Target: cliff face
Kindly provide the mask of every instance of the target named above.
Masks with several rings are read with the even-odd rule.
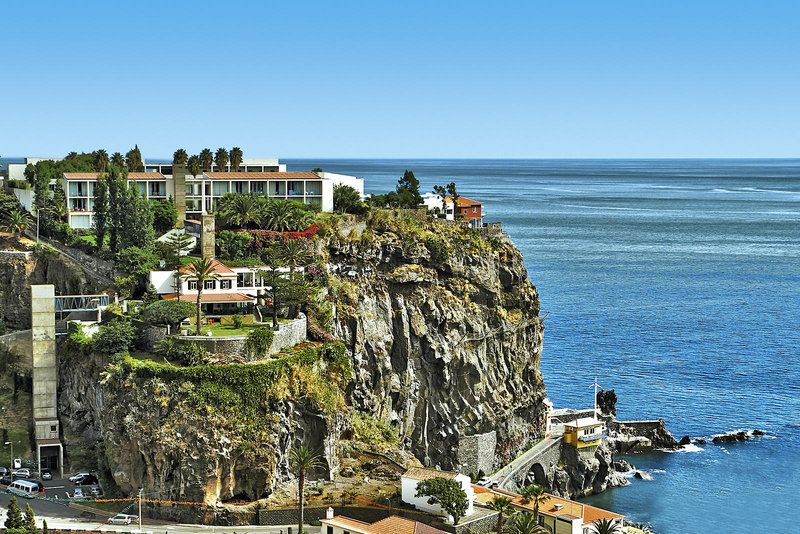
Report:
[[[456,468],[459,437],[496,430],[498,445],[510,442],[543,419],[544,386],[539,369],[543,332],[537,291],[528,279],[521,253],[509,243],[489,242],[443,225],[424,235],[390,230],[373,223],[370,228],[353,227],[345,239],[331,238],[328,249],[338,282],[337,315],[338,333],[352,354],[356,378],[350,392],[351,404],[397,426],[405,446],[426,465],[449,469]],[[450,249],[443,253],[442,242]]]
[[[0,313],[9,329],[30,329],[30,284],[55,284],[56,294],[92,294],[98,290],[77,265],[73,264],[70,260],[51,252],[31,256],[29,260],[3,258],[0,262]]]

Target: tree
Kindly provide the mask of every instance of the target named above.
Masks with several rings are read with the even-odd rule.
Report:
[[[257,226],[263,217],[257,201],[253,195],[247,194],[227,193],[216,202],[217,213],[222,222],[227,226],[237,228],[246,228],[249,226]]]
[[[216,165],[218,171],[222,172],[226,171],[226,167],[228,163],[229,159],[229,153],[225,148],[219,147],[215,153],[214,158],[214,162]]]
[[[155,239],[155,231],[153,225],[153,212],[151,204],[144,196],[140,196],[138,187],[132,184],[127,190],[120,204],[121,212],[121,230],[118,238],[120,248],[138,247],[144,250],[152,250]]]
[[[133,246],[121,250],[117,255],[116,260],[116,269],[125,277],[116,279],[118,286],[124,286],[128,291],[131,296],[137,296],[143,294],[147,287],[149,280],[150,271],[155,270],[159,259],[151,250]]]
[[[196,177],[202,171],[202,167],[199,156],[193,155],[188,158],[187,163],[187,169],[192,175]]]
[[[158,236],[162,235],[175,227],[178,221],[178,213],[171,199],[164,199],[152,202],[153,223],[153,227]]]
[[[304,488],[307,471],[311,469],[323,467],[324,463],[318,454],[314,452],[302,445],[291,449],[289,456],[291,470],[298,478],[299,521],[298,526],[298,532],[303,532],[304,514]]]
[[[16,236],[20,235],[24,232],[26,228],[32,224],[32,216],[21,209],[17,209],[5,215],[2,223],[5,230]]]
[[[171,331],[175,331],[183,320],[196,314],[196,306],[193,302],[182,301],[178,299],[170,299],[168,300],[159,300],[149,305],[143,310],[141,318],[145,323],[153,325],[166,325],[170,327]]]
[[[405,170],[403,177],[398,180],[398,184],[396,188],[396,192],[398,199],[399,207],[406,208],[415,208],[423,202],[421,195],[419,193],[419,180],[415,178],[413,171]]]
[[[183,256],[187,254],[192,243],[192,237],[185,233],[185,231],[175,231],[167,239],[166,244],[171,247],[177,257]]]
[[[288,273],[282,271],[283,268],[287,267],[287,263],[282,259],[281,251],[277,246],[265,248],[262,252],[261,257],[268,269],[263,269],[258,271],[264,283],[266,296],[271,300],[273,316],[273,327],[278,328],[278,313],[281,307],[286,306],[292,307],[304,304],[312,293],[312,287],[302,278],[292,279]]]
[[[144,166],[141,154],[137,144],[135,147],[127,152],[125,158],[126,166],[130,172],[144,172]]]
[[[125,166],[125,159],[123,155],[119,152],[115,152],[110,159],[110,163],[120,169]]]
[[[551,498],[546,493],[546,488],[539,485],[534,484],[526,487],[521,492],[523,504],[527,504],[532,501],[534,502],[534,515],[538,521],[539,510],[539,506]]]
[[[42,530],[42,534],[49,534],[49,530],[48,528],[47,521],[45,520],[43,520]]]
[[[446,513],[453,517],[454,523],[456,526],[460,518],[464,516],[468,508],[468,503],[466,493],[463,489],[458,481],[441,477],[436,477],[418,482],[416,489],[416,497],[429,497],[428,504],[439,504]]]
[[[512,501],[505,497],[500,496],[496,496],[489,502],[489,507],[494,510],[499,512],[498,518],[497,529],[498,532],[502,532],[504,514],[508,513],[512,508]]]
[[[196,303],[197,307],[196,314],[196,336],[202,335],[201,328],[201,310],[202,292],[205,281],[210,280],[216,280],[218,276],[215,271],[215,266],[212,260],[205,257],[201,258],[197,258],[187,265],[183,278],[197,283],[197,296]]]
[[[127,319],[113,319],[110,323],[101,327],[98,333],[93,336],[93,342],[94,348],[100,352],[107,354],[112,354],[129,351],[133,344],[136,334],[136,329]]]
[[[538,521],[534,515],[526,512],[526,513],[515,514],[511,518],[503,531],[506,534],[550,534],[548,530],[538,524]]]
[[[108,214],[109,203],[108,198],[109,194],[108,185],[108,180],[105,174],[100,174],[94,189],[94,213],[93,222],[95,233],[97,251],[103,248],[109,222],[108,218]]]
[[[592,524],[591,528],[594,534],[616,534],[622,532],[621,528],[612,520],[606,519],[605,518],[596,521]]]
[[[94,162],[93,163],[96,171],[101,172],[105,171],[109,163],[109,158],[108,154],[104,149],[100,149],[95,152]]]
[[[186,150],[182,149],[177,149],[173,155],[173,165],[184,165],[187,163],[188,157]]]
[[[458,195],[455,182],[451,182],[445,186],[440,186],[438,185],[434,186],[434,192],[442,198],[443,204],[442,208],[445,209],[445,199],[451,198],[454,204],[454,215],[457,211],[456,209],[459,196]]]
[[[120,244],[120,237],[123,231],[123,227],[122,223],[124,215],[125,205],[125,196],[127,187],[126,182],[120,167],[112,164],[106,177],[108,190],[108,207],[107,224],[110,249],[116,253],[121,249]]]
[[[238,172],[243,159],[243,154],[241,148],[237,147],[233,147],[230,152],[230,156],[231,170],[234,172]]]
[[[207,172],[211,170],[212,165],[213,161],[213,154],[211,150],[207,148],[200,151],[199,157],[200,163],[202,167],[202,170]]]
[[[338,184],[333,187],[333,212],[360,214],[364,213],[365,208],[360,195],[356,189],[347,185]]]
[[[38,529],[36,525],[34,513],[29,503],[26,505],[26,509],[24,518],[23,523],[23,531],[27,534],[38,534]]]
[[[11,497],[7,512],[6,513],[6,519],[4,524],[7,532],[13,529],[18,529],[19,532],[24,526],[22,515],[22,512],[18,504],[16,497]]]

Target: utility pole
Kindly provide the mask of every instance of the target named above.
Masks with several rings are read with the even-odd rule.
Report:
[[[143,488],[140,488],[138,494],[138,530],[141,534],[142,528],[142,524],[141,526],[142,518],[142,496]]]
[[[599,417],[598,416],[597,397],[598,390],[598,387],[600,387],[597,381],[597,377],[595,376],[594,382],[593,387],[594,385],[594,399],[593,410],[595,418]]]

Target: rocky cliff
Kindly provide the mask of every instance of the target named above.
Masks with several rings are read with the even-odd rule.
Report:
[[[403,443],[423,464],[448,469],[456,468],[459,437],[496,430],[498,447],[525,433],[543,419],[545,389],[539,369],[543,334],[537,289],[529,282],[521,253],[510,243],[483,238],[475,231],[437,221],[433,227],[408,215],[381,219],[375,216],[363,224],[346,225],[328,240],[327,252],[333,269],[337,332],[352,355],[355,377],[348,396],[353,407],[373,414],[397,427]],[[502,459],[496,454],[495,465]]]

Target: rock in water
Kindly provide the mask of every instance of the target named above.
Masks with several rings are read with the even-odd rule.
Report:
[[[751,433],[755,436],[763,436],[764,434],[764,432],[760,430],[756,429]]]
[[[697,444],[699,444],[703,445],[707,443],[707,440],[700,438],[699,437],[696,441]]]
[[[680,441],[679,442],[680,445],[683,446],[691,444],[691,438],[687,435],[683,437],[682,437]]]

